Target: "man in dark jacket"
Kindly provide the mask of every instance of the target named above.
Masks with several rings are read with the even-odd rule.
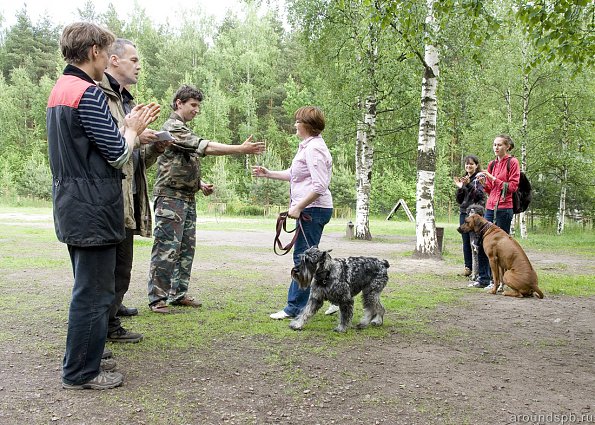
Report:
[[[80,22],[66,26],[60,40],[61,52],[68,65],[52,90],[48,102],[46,119],[48,136],[49,161],[53,177],[53,207],[55,230],[59,240],[67,244],[74,273],[74,284],[69,312],[66,348],[63,364],[62,384],[65,389],[106,389],[121,385],[124,377],[119,373],[111,373],[100,367],[107,333],[108,311],[114,297],[114,276],[116,245],[125,238],[120,169],[132,153],[135,139],[149,123],[153,112],[148,107],[138,106],[126,119],[123,137],[109,112],[104,94],[96,85],[94,80],[101,80],[108,61],[107,49],[115,39],[112,33],[94,24]],[[114,369],[115,363],[105,363],[105,369]]]
[[[122,186],[126,237],[117,247],[115,277],[115,299],[110,309],[107,340],[111,342],[134,343],[142,340],[142,334],[124,329],[119,316],[133,316],[138,314],[138,309],[124,306],[122,300],[130,285],[133,257],[134,235],[151,237],[152,225],[147,182],[146,169],[154,163],[170,142],[158,141],[154,130],[146,129],[136,140],[133,153],[122,168],[123,177]],[[137,83],[140,67],[140,59],[133,43],[128,40],[119,38],[110,46],[108,66],[99,86],[106,96],[111,114],[116,122],[124,122],[124,116],[134,108],[134,99],[127,87]]]

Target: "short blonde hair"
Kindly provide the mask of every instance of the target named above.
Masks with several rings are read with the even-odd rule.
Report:
[[[60,46],[61,52],[66,62],[70,64],[80,64],[88,61],[88,53],[90,48],[95,45],[100,49],[107,49],[116,39],[115,35],[110,31],[95,24],[86,22],[76,22],[65,27],[60,38]]]

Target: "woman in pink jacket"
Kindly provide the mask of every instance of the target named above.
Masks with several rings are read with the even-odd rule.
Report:
[[[331,219],[333,208],[333,201],[329,188],[332,172],[332,157],[321,135],[325,127],[325,118],[323,113],[318,107],[306,106],[297,110],[295,114],[295,125],[297,138],[301,139],[298,150],[289,169],[281,171],[271,171],[261,166],[255,166],[252,171],[253,176],[282,180],[290,182],[290,205],[288,216],[297,220],[302,214],[310,216],[311,220],[300,220],[303,231],[297,230],[298,234],[293,253],[294,266],[298,266],[300,262],[300,255],[309,247],[318,245],[320,241],[324,227]],[[269,316],[273,319],[284,319],[298,316],[307,303],[310,289],[300,289],[297,282],[292,279],[288,293],[287,305],[281,310]]]

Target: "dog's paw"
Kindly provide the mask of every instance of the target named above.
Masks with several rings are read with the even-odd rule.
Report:
[[[303,325],[299,322],[295,320],[294,320],[290,322],[289,327],[294,330],[301,330],[303,329]]]
[[[360,323],[362,322],[358,323],[355,327],[359,330],[364,329],[368,327],[368,323]]]
[[[347,329],[346,327],[338,326],[337,327],[333,329],[336,332],[340,333],[344,333],[348,330]]]

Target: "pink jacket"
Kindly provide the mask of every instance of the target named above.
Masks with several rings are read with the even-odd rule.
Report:
[[[319,135],[304,140],[300,142],[298,150],[289,169],[291,206],[296,205],[311,192],[315,192],[321,196],[307,207],[333,208],[332,196],[329,190],[332,172],[332,158],[323,138]]]

